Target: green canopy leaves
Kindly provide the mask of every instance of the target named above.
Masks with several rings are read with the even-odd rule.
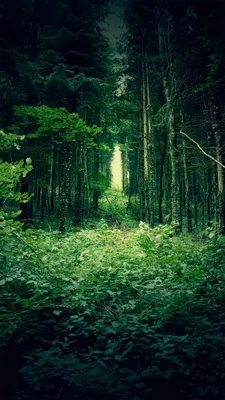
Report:
[[[52,108],[44,105],[35,107],[31,106],[15,106],[14,108],[16,116],[22,118],[24,126],[31,126],[32,122],[35,126],[32,132],[28,133],[27,137],[32,138],[37,138],[41,136],[47,136],[51,135],[59,142],[65,141],[70,142],[75,141],[78,134],[79,135],[86,136],[87,142],[91,145],[93,137],[100,133],[103,130],[95,125],[90,127],[85,122],[77,113],[70,113],[64,108]]]

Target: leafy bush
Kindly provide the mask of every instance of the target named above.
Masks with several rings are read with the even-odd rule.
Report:
[[[25,203],[30,200],[30,195],[27,193],[21,193],[18,189],[18,185],[21,178],[25,178],[28,173],[32,170],[31,159],[27,158],[25,163],[23,160],[16,162],[4,162],[0,157],[0,227],[0,237],[3,239],[4,236],[13,230],[18,231],[22,225],[18,222],[15,222],[14,219],[20,215],[20,211],[16,210],[7,210],[7,204],[9,201],[16,203]],[[19,136],[15,134],[7,133],[0,131],[0,151],[4,151],[13,147],[20,149],[19,143],[24,139],[24,136]]]
[[[216,236],[209,242],[198,241],[189,236],[174,236],[174,227],[160,226],[153,229],[142,223],[136,228],[125,230],[109,224],[103,219],[97,225],[95,230],[82,230],[62,236],[57,231],[47,232],[39,230],[22,233],[20,237],[11,235],[1,273],[1,355],[3,367],[1,373],[5,398],[13,399],[94,399],[157,399],[165,396],[177,399],[225,399],[223,385],[225,374],[224,362],[225,356],[225,294],[224,261],[225,239]]]

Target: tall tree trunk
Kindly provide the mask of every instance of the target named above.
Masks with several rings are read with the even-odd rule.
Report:
[[[40,204],[41,198],[41,188],[39,184],[38,183],[37,190],[37,211],[40,212],[40,206],[41,202]]]
[[[171,199],[171,173],[170,158],[167,152],[166,156],[166,160],[165,164],[166,166],[164,176],[164,190],[165,208],[165,212],[164,221],[167,223],[171,223],[172,221],[172,211],[171,206],[172,208]]]
[[[196,180],[196,176],[194,170],[193,172],[193,179],[192,177],[193,185],[193,191],[192,189],[193,195],[194,211],[194,217],[195,227],[197,227],[198,223],[198,194]],[[205,205],[201,206],[204,207],[204,206]]]
[[[163,79],[164,83],[164,87],[168,112],[168,137],[169,151],[171,167],[171,201],[172,221],[173,221],[179,224],[180,223],[179,212],[179,195],[178,182],[177,163],[176,159],[177,155],[175,155],[175,132],[174,113],[172,103],[172,99],[169,94],[169,90],[166,79]]]
[[[168,82],[166,78],[163,78],[163,83],[164,87],[168,113],[168,135],[169,153],[171,165],[171,201],[172,221],[178,223],[180,226],[179,201],[179,188],[178,181],[177,160],[177,154],[175,154],[176,149],[175,145],[176,137],[175,128],[174,113],[171,94],[169,92]]]
[[[207,226],[208,221],[207,220],[207,192],[206,187],[204,184],[201,189],[201,196],[202,214],[202,230],[204,230]],[[205,167],[204,165],[203,172],[203,181],[204,183],[207,179],[207,172]]]
[[[55,166],[53,163],[51,171],[51,190],[50,207],[50,212],[53,213],[54,213],[55,209]]]
[[[147,107],[147,94],[146,69],[146,65],[144,61],[142,64],[142,110],[143,132],[143,153],[144,179],[143,177],[144,183],[145,201],[144,205],[145,211],[145,220],[149,222],[149,201],[150,203],[149,194],[149,171],[148,150],[148,128]]]
[[[142,111],[139,105],[139,120],[138,118],[139,132],[140,138],[138,152],[138,171],[139,175],[138,176],[140,203],[140,218],[143,222],[144,221],[146,220],[146,216],[145,197],[145,191],[144,170],[144,146],[142,121],[143,121],[142,115]],[[142,99],[140,99],[139,104],[141,104]]]
[[[56,153],[54,145],[54,143],[52,143],[52,159],[50,177],[50,195],[51,193],[50,200],[50,213],[54,213],[55,209],[55,191],[56,181],[55,183],[56,173]]]
[[[160,158],[159,177],[159,189],[158,208],[158,213],[159,223],[163,223],[163,211],[162,213],[163,197],[164,193],[163,188],[163,184],[164,168],[166,155],[167,145],[167,139],[165,143],[163,150],[160,146]]]
[[[85,197],[84,172],[85,168],[84,151],[84,144],[82,143],[82,139],[78,139],[76,145],[76,170],[77,174],[76,179],[75,200],[75,204],[74,217],[73,222],[74,226],[78,226],[83,222],[84,214],[84,201]]]
[[[60,232],[64,233],[65,229],[65,225],[67,214],[69,202],[69,192],[71,165],[72,158],[71,143],[67,142],[63,142],[61,145],[62,167],[61,189],[61,197],[60,218],[60,224],[59,228]]]
[[[148,189],[149,197],[149,210],[148,214],[149,218],[149,223],[151,227],[154,227],[155,211],[155,159],[154,138],[153,134],[152,113],[152,106],[150,94],[150,84],[149,75],[150,73],[148,64],[146,62],[146,77],[147,99],[147,110],[148,110],[147,114],[148,136],[148,173],[149,191]]]
[[[222,113],[221,106],[217,102],[214,96],[212,96],[211,101],[211,109],[212,129],[215,140],[216,150],[216,158],[221,164],[222,162],[221,139],[222,123]],[[221,165],[217,163],[216,165],[217,171],[217,189],[218,213],[219,225],[221,233],[225,235],[225,205],[224,188],[224,184],[223,169]]]
[[[20,209],[21,213],[19,219],[21,220],[19,221],[23,223],[23,229],[24,229],[28,228],[29,224],[29,203],[27,202],[21,202],[20,207]],[[21,179],[21,194],[27,194],[29,190],[29,184],[26,177],[25,177]]]
[[[95,138],[95,142],[97,147],[94,150],[94,159],[93,173],[94,179],[97,184],[98,187],[99,183],[99,153],[98,142],[98,138]],[[96,186],[93,191],[93,203],[92,205],[94,210],[98,210],[99,206],[99,200],[100,192]]]
[[[90,191],[89,180],[88,161],[88,150],[86,146],[85,145],[84,152],[84,179],[85,197],[84,201],[85,205],[85,213],[88,217],[89,214],[90,208]],[[98,163],[100,163],[100,161],[99,154],[98,157]],[[98,169],[99,171],[99,166],[100,164],[98,165]]]
[[[50,189],[46,188],[46,202],[48,214],[48,218],[50,219],[51,212],[50,209],[50,201],[49,194],[49,190]]]
[[[212,172],[212,167],[211,162],[207,167],[207,215],[208,221],[210,221],[212,220],[213,202],[212,198],[213,194],[212,192],[213,188],[213,179],[212,175],[213,171]]]
[[[184,191],[186,215],[187,223],[187,230],[189,233],[192,232],[192,222],[191,203],[190,188],[188,171],[187,167],[187,163],[186,144],[186,140],[183,134],[182,137],[182,151],[184,178]],[[183,114],[182,109],[180,110],[181,120],[181,130],[185,130],[183,126],[184,125]]]
[[[179,230],[181,227],[180,210],[180,200],[179,189],[178,172],[177,165],[178,167],[177,154],[175,154],[176,148],[176,142],[177,142],[175,126],[173,98],[174,96],[174,81],[172,69],[172,58],[170,46],[170,31],[167,32],[164,26],[165,23],[164,18],[162,15],[162,11],[159,6],[158,11],[158,29],[159,51],[164,61],[164,65],[162,65],[162,81],[166,103],[167,108],[168,128],[168,143],[170,160],[171,168],[171,202],[172,222],[174,222],[178,225],[177,229]]]
[[[46,187],[42,186],[41,197],[41,221],[45,220],[44,219],[45,212],[46,202]]]

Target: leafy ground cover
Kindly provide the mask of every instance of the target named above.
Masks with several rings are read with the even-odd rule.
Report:
[[[35,399],[121,399],[128,400],[155,399],[167,397],[175,399],[225,399],[225,250],[225,239],[210,231],[210,241],[185,235],[175,236],[172,226],[159,226],[153,229],[142,223],[135,227],[135,221],[126,222],[127,216],[123,217],[114,201],[114,215],[101,220],[91,229],[84,228],[61,236],[58,231],[29,230],[22,234],[12,230],[2,237],[0,246],[1,270],[0,290],[1,346],[1,398],[14,400]],[[104,199],[105,215],[108,202]]]

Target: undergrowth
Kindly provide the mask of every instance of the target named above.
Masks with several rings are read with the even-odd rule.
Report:
[[[157,399],[166,397],[174,399],[225,399],[224,381],[225,377],[225,239],[216,234],[205,240],[183,235],[175,236],[173,226],[161,226],[151,229],[142,222],[136,228],[133,220],[126,227],[126,216],[119,218],[119,206],[114,223],[105,217],[96,223],[94,229],[81,229],[63,236],[56,231],[28,230],[24,233],[11,230],[7,235],[1,236],[0,249],[1,275],[0,286],[1,294],[0,307],[1,329],[1,398],[14,400],[37,399],[122,399],[126,400]]]

